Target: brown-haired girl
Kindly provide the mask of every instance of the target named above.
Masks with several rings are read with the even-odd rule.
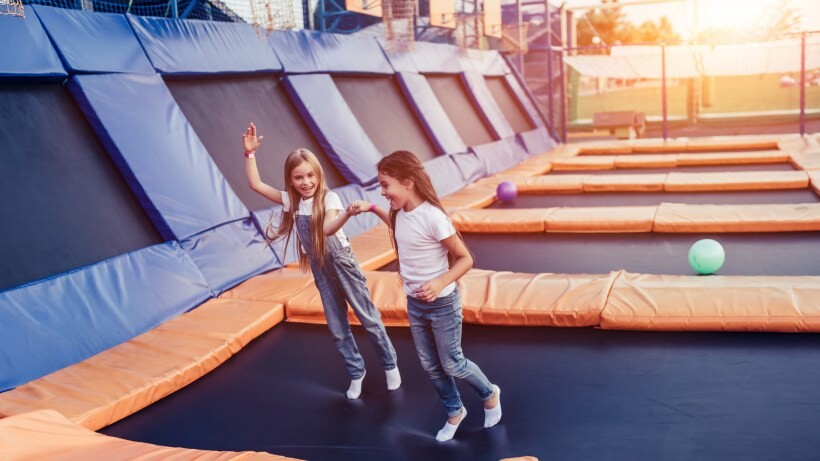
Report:
[[[461,346],[462,320],[462,306],[456,281],[472,268],[473,260],[460,234],[456,231],[441,202],[421,162],[412,152],[396,151],[382,159],[378,164],[378,179],[384,196],[390,204],[389,211],[367,202],[353,201],[348,210],[356,214],[366,211],[374,212],[390,227],[394,246],[398,254],[398,269],[407,295],[408,313],[412,335],[422,365],[432,381],[447,412],[448,420],[435,438],[441,442],[452,439],[459,425],[467,415],[453,378],[462,379],[474,389],[483,402],[485,413],[484,428],[492,427],[501,420],[500,388],[491,383],[476,364],[465,358]]]

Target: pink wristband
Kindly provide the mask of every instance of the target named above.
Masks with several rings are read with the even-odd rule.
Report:
[[[375,212],[376,210],[376,204],[374,203],[372,204],[371,205],[369,209],[370,212]]]
[[[249,159],[255,158],[255,151],[251,151],[253,152],[245,152],[245,157]]]

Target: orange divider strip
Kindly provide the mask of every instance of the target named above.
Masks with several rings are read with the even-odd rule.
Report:
[[[605,156],[582,156],[567,158],[556,159],[552,161],[552,170],[556,171],[571,170],[601,170],[614,169],[616,156],[607,155]]]
[[[622,155],[615,157],[615,168],[672,168],[677,166],[677,155],[671,154],[635,154],[633,155]]]
[[[665,185],[665,191],[727,191],[750,190],[798,189],[808,187],[808,175],[801,171],[754,171],[752,172],[729,172],[687,173],[673,172],[668,174]]]
[[[483,208],[489,206],[495,199],[496,187],[488,184],[478,185],[471,184],[463,188],[457,192],[447,196],[442,199],[442,204],[448,212],[466,208]]]
[[[597,325],[607,294],[617,273],[604,275],[524,274],[473,269],[458,282],[461,290],[464,320],[469,323],[501,325],[527,325],[584,326]],[[388,326],[407,326],[406,295],[395,272],[365,272],[367,283],[374,303],[381,313],[384,324]],[[318,290],[305,290],[286,306],[288,321],[307,323],[326,323]],[[360,324],[350,309],[347,316],[352,324]]]
[[[733,151],[756,150],[777,150],[779,147],[777,141],[772,139],[762,139],[756,136],[733,136],[730,138],[702,138],[689,140],[687,144],[687,151]]]
[[[792,153],[790,160],[793,165],[798,168],[804,170],[820,170],[820,151],[816,152],[808,152]]]
[[[784,163],[789,160],[789,156],[787,152],[776,150],[770,151],[730,152],[700,153],[684,153],[676,155],[678,166],[726,165],[751,164]]]
[[[92,430],[100,429],[136,412],[183,387],[211,371],[232,356],[253,339],[283,320],[285,310],[281,304],[267,302],[230,299],[211,299],[199,307],[167,322],[152,330],[76,364],[55,372],[0,395],[0,414],[12,415],[50,408],[56,410],[74,422]]]
[[[302,273],[299,269],[289,268],[284,268],[252,277],[233,288],[224,292],[219,298],[224,299],[234,299],[264,301],[284,304],[290,299],[305,288],[314,282],[310,273]]]
[[[653,232],[783,232],[820,230],[820,203],[808,204],[729,205],[694,205],[662,203],[655,217]]]
[[[283,461],[295,459],[258,452],[247,452],[211,451],[161,446],[115,438],[94,432],[71,422],[54,410],[42,410],[0,420],[0,443],[3,461],[17,461],[41,459],[58,459],[62,461],[83,461],[92,460],[125,461],[135,460],[144,461]]]
[[[455,212],[451,216],[454,225],[460,232],[489,233],[507,233],[540,232],[545,231],[545,220],[555,209],[551,208],[541,209],[470,209]]]
[[[360,267],[364,270],[376,270],[396,260],[396,256],[389,233],[389,230],[386,224],[380,222],[377,226],[350,239],[351,247],[359,263]]]
[[[365,271],[366,284],[370,292],[371,298],[381,313],[383,323],[387,326],[408,326],[406,311],[406,297],[400,280],[396,272],[380,271]],[[326,322],[321,299],[317,288],[313,284],[292,298],[285,306],[287,321],[291,322],[325,324]],[[351,324],[360,325],[360,323],[350,308],[348,308],[348,318]]]
[[[569,175],[547,175],[524,178],[514,181],[518,189],[519,193],[538,193],[542,192],[559,193],[578,193],[583,192],[585,182],[589,175],[577,174]]]
[[[632,154],[657,153],[662,153],[666,154],[684,152],[688,142],[684,140],[669,140],[665,141],[654,139],[640,139],[632,141],[633,147]]]
[[[601,329],[661,330],[769,331],[790,332],[820,332],[820,277],[718,276],[688,276],[648,275],[624,273],[615,281],[601,316]]]
[[[585,192],[660,192],[664,190],[664,185],[666,180],[667,174],[624,174],[620,175],[590,175],[585,180],[583,186]]]
[[[614,155],[629,154],[633,153],[633,145],[629,143],[623,143],[610,142],[606,143],[599,143],[587,145],[583,145],[578,152],[578,155]]]
[[[473,269],[460,280],[460,287],[464,308],[464,322],[492,325],[560,326],[565,327],[597,326],[608,293],[618,272],[602,275],[529,274],[506,272],[498,272]]]
[[[632,207],[595,207],[561,208],[556,209],[546,218],[546,232],[603,233],[640,232],[651,232],[653,227],[653,221],[657,208],[653,206],[636,206]]]
[[[811,171],[809,172],[808,172],[812,187],[815,192],[819,195],[820,195],[820,171]]]

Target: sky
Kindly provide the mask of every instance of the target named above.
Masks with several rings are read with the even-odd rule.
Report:
[[[713,28],[734,27],[752,34],[771,17],[773,8],[778,4],[778,0],[697,0],[699,29]],[[683,0],[664,3],[628,6],[630,0],[622,0],[618,2],[625,6],[620,9],[633,23],[638,24],[646,20],[656,20],[664,15],[671,20],[677,32],[684,38],[689,37],[693,24],[695,0]],[[820,0],[791,0],[790,4],[797,10],[801,20],[800,30],[820,30]],[[567,0],[566,3],[569,8],[600,5],[600,0]],[[560,1],[552,0],[553,5],[563,3]]]

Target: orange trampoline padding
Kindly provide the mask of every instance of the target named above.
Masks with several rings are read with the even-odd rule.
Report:
[[[599,143],[584,145],[578,150],[578,155],[612,155],[629,154],[633,153],[633,144],[626,142],[608,142],[604,143]]]
[[[462,296],[464,320],[469,323],[503,325],[529,325],[584,326],[596,325],[607,294],[616,274],[599,275],[521,274],[473,269],[458,282]],[[381,313],[383,322],[386,326],[407,326],[406,297],[402,285],[395,272],[372,271],[364,274],[374,303]],[[288,321],[307,323],[326,323],[318,290],[311,288],[303,291],[286,306]],[[360,324],[350,309],[347,316],[352,324]]]
[[[686,151],[734,151],[757,150],[777,150],[779,147],[777,140],[769,139],[764,139],[754,136],[732,136],[728,138],[708,138],[692,139],[687,142]]]
[[[653,228],[653,222],[657,207],[653,206],[636,206],[632,207],[594,207],[558,208],[548,215],[546,222],[546,232],[609,233],[636,232],[651,232]]]
[[[809,172],[808,172],[811,185],[814,191],[819,195],[820,195],[820,171],[811,171]]]
[[[463,313],[465,322],[492,325],[548,326],[574,327],[593,326],[598,325],[603,307],[608,293],[618,273],[599,275],[533,274],[489,271],[473,269],[460,279],[459,283],[464,309]]]
[[[396,259],[396,255],[392,245],[388,227],[384,223],[380,222],[377,226],[367,231],[350,238],[351,247],[362,270],[376,270],[392,262]]]
[[[769,331],[790,332],[820,332],[820,277],[730,276],[688,276],[648,275],[624,273],[615,281],[601,316],[601,329],[655,330]]]
[[[219,298],[224,299],[236,299],[262,301],[284,304],[303,289],[313,283],[312,274],[308,273],[303,273],[297,268],[284,268],[260,275],[254,276],[235,287],[224,292]]]
[[[566,158],[561,158],[552,160],[552,170],[558,171],[569,170],[601,170],[614,169],[616,156],[610,155],[597,155],[593,156],[581,156]]]
[[[789,161],[789,157],[788,153],[778,150],[772,150],[770,151],[730,152],[698,153],[683,153],[676,155],[678,166],[729,165],[750,164],[784,163]]]
[[[396,272],[378,271],[366,271],[364,273],[371,298],[381,314],[383,323],[387,326],[407,326],[406,301],[404,290]],[[321,299],[317,288],[313,283],[291,298],[285,305],[287,321],[292,322],[322,324],[326,323]],[[359,325],[360,323],[350,308],[348,308],[348,318],[351,324]]]
[[[583,186],[585,192],[661,192],[664,190],[667,174],[631,174],[609,175],[591,175],[585,179]]]
[[[452,213],[451,218],[456,228],[462,232],[485,233],[512,233],[545,232],[545,219],[556,209],[550,207],[545,209],[467,209]]]
[[[258,452],[240,452],[212,451],[167,447],[125,440],[97,433],[73,423],[54,410],[41,410],[7,418],[0,420],[0,459],[7,461],[51,460],[72,461],[104,460],[109,461],[167,461],[281,461],[294,459]]]
[[[636,154],[634,155],[620,155],[615,158],[615,168],[671,168],[677,166],[677,155],[671,154]]]
[[[206,374],[231,357],[252,340],[284,319],[284,309],[281,304],[233,299],[211,299],[197,308],[173,319],[148,332],[78,363],[55,372],[0,395],[0,415],[15,415],[43,409],[54,409],[73,422],[93,430],[100,429],[136,412],[185,386]]]
[[[589,175],[579,174],[570,174],[568,175],[547,175],[524,178],[514,181],[519,192],[522,193],[579,193],[584,191],[584,184]]]
[[[722,191],[799,189],[808,187],[808,175],[801,171],[754,171],[750,172],[710,172],[690,173],[672,172],[667,175],[665,186],[665,190],[686,192],[697,191]]]
[[[820,152],[802,152],[791,154],[791,163],[796,167],[803,170],[820,170]]]
[[[804,204],[729,205],[694,205],[663,203],[658,208],[653,231],[658,232],[785,232],[798,231],[813,231],[820,230],[820,203]]]
[[[466,208],[483,208],[492,204],[495,199],[495,186],[487,184],[470,184],[458,191],[443,198],[442,203],[446,210],[450,212]]]
[[[656,153],[674,153],[683,152],[686,150],[687,140],[671,140],[663,141],[655,139],[638,139],[632,141],[633,147],[632,152],[633,154]]]

